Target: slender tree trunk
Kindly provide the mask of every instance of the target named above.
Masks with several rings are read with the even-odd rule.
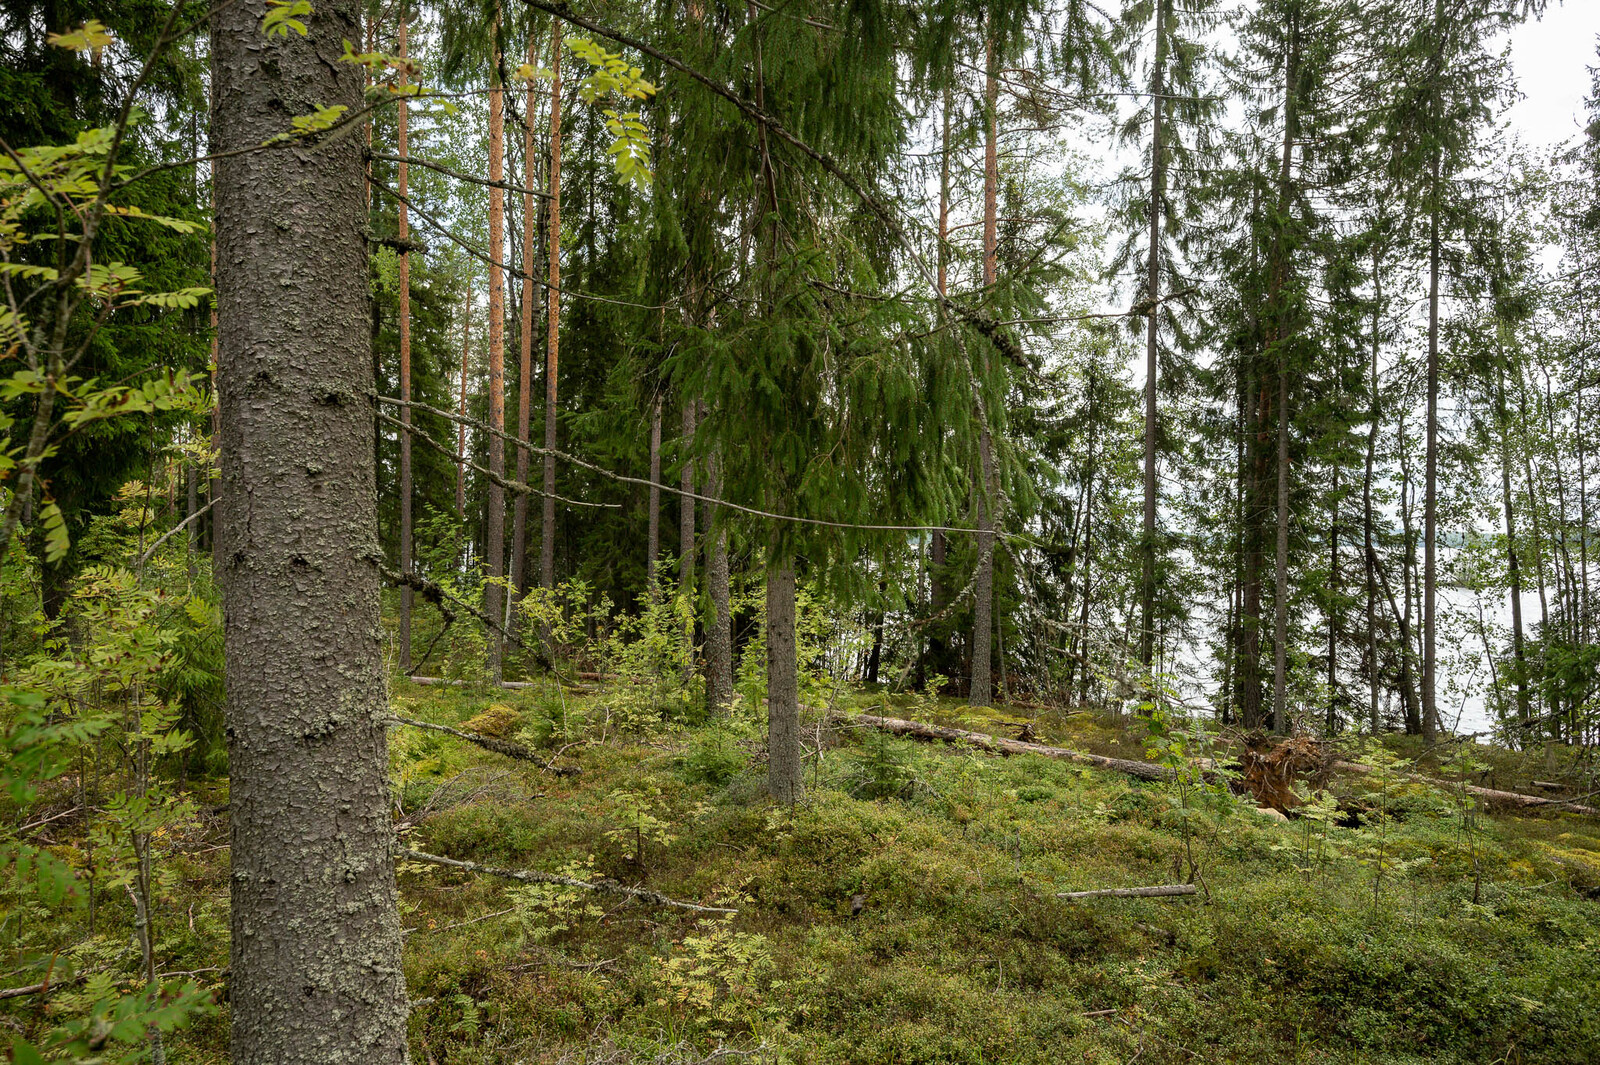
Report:
[[[795,604],[796,587],[793,557],[782,552],[775,536],[769,549],[766,583],[766,624],[768,679],[768,791],[778,802],[793,803],[803,799],[802,756],[800,733]]]
[[[649,449],[649,476],[647,530],[647,569],[648,595],[653,602],[657,595],[657,570],[660,542],[660,486],[662,461],[661,450],[662,418],[662,401],[659,395],[653,399],[651,407]]]
[[[505,409],[504,353],[505,285],[504,269],[505,247],[504,190],[497,183],[489,188],[489,240],[491,259],[489,266],[489,403],[488,466],[493,475],[503,480],[505,471],[504,439]],[[484,595],[484,612],[498,622],[503,617],[504,540],[505,528],[504,487],[492,476],[487,487],[485,546],[488,580]],[[496,48],[491,71],[489,145],[489,181],[504,183],[504,90],[499,78],[500,54]],[[502,675],[503,642],[498,632],[486,632],[488,665],[491,678],[498,681]],[[498,10],[492,32],[498,37]]]
[[[1283,233],[1291,203],[1293,152],[1298,130],[1298,97],[1297,82],[1300,48],[1300,23],[1297,9],[1288,14],[1289,51],[1285,69],[1284,102],[1284,133],[1280,166],[1278,216],[1274,227],[1272,266],[1268,304],[1277,363],[1276,373],[1278,386],[1277,445],[1276,547],[1274,573],[1274,681],[1273,728],[1284,734],[1291,730],[1287,702],[1288,578],[1290,477],[1289,338],[1291,331],[1284,293],[1288,280],[1288,255]]]
[[[938,227],[937,289],[940,299],[947,297],[950,170],[950,121],[952,105],[950,90],[947,86],[943,93],[940,169],[940,193]],[[946,538],[943,530],[935,530],[930,534],[929,597],[930,616],[937,620],[947,607],[947,591],[943,577],[946,558]],[[935,673],[944,674],[947,657],[944,639],[932,632],[940,623],[936,620],[930,623],[927,657],[932,661]]]
[[[698,404],[694,398],[686,398],[683,402],[681,430],[681,441],[683,464],[680,474],[681,503],[680,510],[680,573],[679,594],[687,600],[691,614],[697,613],[697,595],[695,587],[696,558],[695,539],[697,506],[692,496],[696,491],[696,471],[692,451],[697,422]],[[694,628],[691,622],[684,635],[685,680],[691,678],[695,672],[694,649]]]
[[[713,504],[706,503],[704,520],[707,546],[706,575],[712,615],[705,639],[707,708],[714,714],[724,714],[734,697],[728,544],[725,524]],[[721,456],[714,451],[708,456],[707,495],[720,500],[722,492]]]
[[[1149,248],[1146,284],[1146,364],[1143,486],[1140,663],[1147,674],[1151,672],[1155,626],[1157,506],[1158,494],[1156,463],[1158,428],[1158,398],[1161,213],[1165,190],[1166,155],[1163,140],[1164,77],[1169,41],[1167,24],[1169,0],[1157,0],[1155,7],[1155,57],[1151,78],[1151,183],[1149,199]]]
[[[462,341],[458,412],[459,416],[464,419],[467,412],[467,397],[470,351],[470,325],[472,309],[471,275],[469,270],[467,277],[462,319]],[[463,420],[458,426],[455,497],[457,515],[460,520],[465,518],[466,446],[467,428]]]
[[[526,443],[531,431],[534,313],[535,296],[533,279],[536,267],[538,207],[533,191],[537,178],[537,155],[535,133],[537,119],[535,81],[530,78],[525,97],[524,163],[522,217],[522,275],[520,289],[520,334],[519,341],[517,440]],[[518,492],[514,499],[513,530],[510,569],[513,594],[519,602],[528,587],[526,568],[528,493]],[[522,442],[515,447],[517,483],[528,484],[530,455]],[[528,46],[528,64],[536,65],[537,35],[530,30]]]
[[[1381,317],[1383,301],[1380,253],[1375,250],[1373,263],[1374,303],[1368,384],[1369,390],[1369,428],[1363,478],[1363,522],[1365,550],[1367,661],[1369,680],[1369,732],[1375,736],[1379,730],[1379,682],[1376,623],[1377,589],[1375,567],[1373,487],[1375,458],[1381,419],[1378,374],[1378,366],[1381,338]]]
[[[1436,693],[1437,505],[1439,354],[1439,294],[1441,267],[1440,213],[1441,209],[1441,151],[1435,148],[1431,164],[1431,196],[1429,226],[1430,261],[1428,302],[1429,306],[1426,417],[1426,452],[1424,482],[1423,668],[1421,690],[1423,736],[1432,743],[1439,722]]]
[[[310,151],[255,152],[217,160],[217,283],[222,446],[221,540],[230,775],[231,901],[230,1060],[238,1065],[320,1062],[405,1065],[408,1003],[402,970],[386,738],[388,708],[380,641],[378,543],[372,413],[367,397],[374,385],[365,319],[367,291],[362,142],[354,137]],[[247,151],[286,129],[285,98],[359,108],[363,79],[355,66],[339,62],[341,41],[362,39],[355,0],[322,0],[310,16],[308,37],[263,38],[257,5],[224,5],[212,11],[213,152]]]
[[[561,138],[562,84],[561,68],[562,22],[553,18],[552,23],[549,187],[548,228],[548,277],[546,379],[543,481],[544,492],[541,535],[541,587],[554,588],[555,490],[555,458],[553,452],[557,445],[557,411],[559,348],[562,142]]]
[[[1497,368],[1496,404],[1499,424],[1502,499],[1506,525],[1508,571],[1510,587],[1510,604],[1512,619],[1512,636],[1518,719],[1525,726],[1531,724],[1532,716],[1529,702],[1521,596],[1522,592],[1521,575],[1510,467],[1509,420],[1506,410],[1503,369]]]
[[[1336,458],[1333,471],[1333,498],[1330,525],[1330,561],[1327,660],[1328,703],[1327,708],[1327,735],[1331,737],[1336,733],[1338,720],[1337,709],[1337,647],[1339,599],[1340,591],[1339,546],[1338,542],[1340,513],[1339,496],[1341,466]]]
[[[1087,485],[1085,490],[1083,543],[1081,551],[1082,567],[1078,633],[1080,653],[1079,706],[1087,706],[1090,675],[1089,638],[1088,628],[1092,598],[1092,561],[1094,557],[1094,489],[1097,476],[1098,444],[1097,378],[1091,369],[1088,385],[1087,406],[1089,424],[1088,441]]]
[[[1402,663],[1402,686],[1405,697],[1406,733],[1414,735],[1423,731],[1422,703],[1412,698],[1412,660],[1417,652],[1411,644],[1411,620],[1414,616],[1414,603],[1417,597],[1415,578],[1416,537],[1412,522],[1414,493],[1406,440],[1404,411],[1397,422],[1398,448],[1402,477],[1400,489],[1400,510],[1402,521],[1403,550],[1401,568],[1402,582],[1404,586],[1404,613],[1399,620],[1401,639],[1404,656]]]
[[[992,430],[986,409],[980,403],[979,480],[975,493],[978,517],[978,556],[974,592],[974,613],[969,700],[975,706],[989,705],[992,701],[990,642],[992,631],[995,505],[996,507]],[[983,222],[983,285],[991,293],[997,277],[997,202],[998,184],[997,117],[998,82],[995,68],[994,41],[991,34],[986,40],[984,211]],[[985,349],[980,356],[980,365],[987,367],[990,359]],[[980,390],[988,375],[980,372],[978,386]]]
[[[408,108],[406,98],[402,94],[397,105],[397,151],[402,161],[398,164],[397,183],[399,194],[397,234],[401,247],[399,258],[399,390],[401,399],[409,402],[412,394],[411,375],[410,264],[406,243],[409,238],[408,173]],[[400,526],[399,562],[401,574],[410,575],[413,568],[413,485],[411,423],[411,407],[402,406],[399,416],[403,428],[399,434]],[[399,660],[402,673],[410,674],[412,654],[411,640],[413,588],[403,584],[400,590],[399,640]],[[398,18],[397,53],[403,60],[407,55],[407,14],[403,9]],[[399,76],[402,85],[406,84],[407,76],[403,64]]]

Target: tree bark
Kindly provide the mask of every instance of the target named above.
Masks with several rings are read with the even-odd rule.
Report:
[[[947,297],[949,250],[948,246],[950,189],[950,117],[952,106],[950,90],[947,86],[943,94],[942,116],[937,270],[936,289],[941,300]],[[929,602],[930,630],[937,628],[940,616],[947,606],[947,594],[943,574],[946,557],[946,540],[943,530],[934,530],[930,537],[929,574]],[[929,631],[927,657],[932,663],[935,674],[944,674],[946,655],[944,638]]]
[[[800,732],[796,632],[794,559],[779,546],[775,536],[769,549],[766,578],[766,627],[768,683],[768,791],[776,801],[793,804],[804,797]]]
[[[691,613],[695,612],[697,600],[695,586],[696,555],[695,546],[696,518],[696,503],[692,497],[696,490],[696,472],[692,451],[697,421],[697,400],[687,397],[683,401],[681,426],[680,451],[683,463],[680,474],[680,556],[679,595],[688,601]],[[694,633],[692,623],[684,637],[685,681],[694,674]]]
[[[402,249],[399,254],[399,389],[401,398],[409,403],[412,397],[411,370],[410,269],[408,246],[409,230],[408,183],[408,106],[403,94],[397,104],[397,151],[402,161],[398,164],[397,185],[399,194],[397,236]],[[402,431],[398,434],[400,497],[399,567],[402,574],[412,572],[413,511],[411,410],[409,405],[401,408]],[[407,585],[400,588],[398,655],[402,672],[409,674],[412,667],[411,631],[414,589]],[[403,60],[407,55],[407,18],[403,9],[398,18],[397,53]],[[403,64],[398,75],[403,86],[407,77]]]
[[[505,257],[504,178],[504,89],[499,79],[500,55],[497,47],[492,58],[490,93],[489,158],[489,236],[489,340],[488,419],[490,430],[487,442],[490,479],[487,489],[486,527],[484,538],[488,580],[484,592],[485,611],[490,617],[503,618],[505,555],[504,545],[505,525],[504,489],[496,478],[505,479],[504,439],[505,411],[504,350],[505,282],[503,262]],[[487,638],[487,666],[493,681],[501,679],[504,644],[498,634],[488,633]],[[497,12],[491,32],[498,38],[499,16]]]
[[[561,139],[562,83],[561,69],[562,22],[553,18],[551,55],[550,157],[549,166],[547,338],[543,481],[544,491],[541,534],[541,587],[554,588],[555,490],[555,458],[553,452],[557,445],[557,412],[559,348],[562,143]]]
[[[1496,407],[1499,420],[1502,499],[1505,516],[1513,650],[1518,720],[1525,725],[1531,724],[1532,716],[1528,691],[1524,631],[1521,600],[1522,588],[1511,477],[1508,418],[1505,406],[1504,377],[1503,369],[1497,369]]]
[[[381,637],[371,355],[366,324],[367,277],[362,141],[350,137],[305,150],[258,152],[217,160],[217,285],[222,442],[221,545],[231,792],[231,1061],[239,1065],[321,1062],[348,1065],[404,1065],[407,1013],[392,847]],[[363,81],[357,67],[339,61],[341,41],[362,39],[355,0],[324,0],[308,18],[309,36],[262,37],[259,4],[222,5],[211,13],[215,153],[249,150],[282,131],[306,101],[359,108]]]

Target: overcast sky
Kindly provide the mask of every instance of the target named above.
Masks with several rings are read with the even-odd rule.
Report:
[[[1600,0],[1566,0],[1558,6],[1552,5],[1541,21],[1524,24],[1510,34],[1512,64],[1524,98],[1513,107],[1508,118],[1530,147],[1551,146],[1576,134],[1581,128],[1580,116],[1584,113],[1583,99],[1592,91],[1588,67],[1600,64],[1596,54],[1597,37],[1600,33]]]

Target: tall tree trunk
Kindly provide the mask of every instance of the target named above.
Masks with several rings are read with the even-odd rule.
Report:
[[[1441,268],[1440,214],[1441,210],[1441,151],[1435,147],[1431,163],[1431,186],[1429,228],[1430,265],[1428,302],[1429,306],[1426,417],[1426,452],[1424,482],[1423,662],[1421,690],[1422,708],[1422,730],[1426,741],[1432,743],[1439,721],[1436,700],[1437,494],[1439,358],[1439,292]]]
[[[697,595],[695,587],[696,556],[695,539],[697,506],[693,498],[697,487],[695,464],[692,453],[697,422],[698,404],[694,398],[685,398],[683,402],[680,440],[683,458],[680,480],[681,499],[680,514],[680,571],[679,594],[687,600],[691,614],[696,613]],[[684,635],[685,680],[691,678],[695,671],[694,654],[694,628],[691,622]]]
[[[491,72],[489,142],[489,216],[489,291],[488,466],[492,474],[487,489],[485,548],[488,580],[484,595],[484,613],[498,622],[503,616],[503,599],[505,511],[503,481],[505,470],[504,441],[505,408],[504,353],[505,282],[503,261],[505,257],[504,183],[504,90],[499,77],[500,53],[496,45]],[[502,675],[503,642],[498,632],[486,632],[488,668],[492,679],[498,681]],[[498,39],[499,16],[498,9],[491,32]]]
[[[354,109],[361,105],[362,79],[356,67],[339,61],[341,40],[362,39],[355,0],[323,0],[308,18],[308,37],[263,38],[258,5],[223,5],[212,11],[213,151],[246,153],[217,159],[217,285],[222,442],[221,543],[230,774],[231,907],[230,1060],[238,1065],[322,1062],[405,1065],[408,1004],[402,969],[386,739],[388,708],[380,640],[378,534],[370,393],[374,386],[366,325],[367,273],[361,140],[336,140],[315,151],[250,151],[286,129],[284,100],[313,100]]]
[[[1168,22],[1169,0],[1157,0],[1155,7],[1155,57],[1151,78],[1151,183],[1149,199],[1149,248],[1146,284],[1146,367],[1144,432],[1143,505],[1141,550],[1141,617],[1140,662],[1147,675],[1152,669],[1155,626],[1154,607],[1156,591],[1156,526],[1158,493],[1156,463],[1158,418],[1157,388],[1159,367],[1158,340],[1159,325],[1161,213],[1165,190],[1166,158],[1163,141],[1164,76],[1169,43]]]
[[[544,491],[541,536],[541,587],[554,588],[555,490],[555,449],[557,445],[557,411],[559,346],[562,143],[561,139],[562,83],[561,69],[562,45],[562,22],[553,18],[551,55],[550,156],[549,166],[547,341],[543,485]]]
[[[992,699],[990,647],[993,623],[993,586],[996,492],[991,421],[985,406],[980,403],[979,478],[975,493],[978,519],[978,554],[974,593],[974,607],[969,702],[976,706],[990,705]],[[983,217],[983,285],[991,297],[997,274],[997,205],[998,181],[997,128],[998,83],[992,33],[986,39],[984,212]],[[990,361],[986,347],[979,356],[981,366],[987,368]],[[989,374],[979,373],[978,386],[981,390]]]
[[[408,173],[408,108],[406,97],[402,94],[397,105],[397,150],[401,160],[398,165],[397,184],[399,194],[397,235],[401,245],[399,260],[399,397],[409,403],[412,394],[411,375],[410,266],[406,243],[409,237]],[[413,485],[411,423],[412,409],[407,404],[400,409],[399,458],[400,528],[399,561],[401,574],[410,575],[413,568]],[[402,673],[410,674],[412,655],[411,639],[413,588],[403,584],[400,590],[399,640],[399,660]],[[407,14],[403,9],[398,17],[397,52],[403,61],[407,55]],[[403,63],[399,73],[401,85],[406,84],[407,75]]]
[[[726,526],[713,504],[707,503],[705,507],[704,524],[706,531],[706,578],[711,606],[711,615],[705,638],[706,678],[706,697],[708,710],[717,716],[725,713],[734,696],[728,545]],[[722,492],[721,456],[714,450],[708,457],[707,496],[720,499]]]
[[[1415,569],[1416,537],[1412,521],[1414,493],[1406,440],[1404,411],[1397,422],[1398,445],[1397,452],[1401,465],[1400,507],[1403,549],[1401,568],[1402,582],[1404,586],[1404,612],[1399,621],[1402,647],[1404,652],[1402,663],[1402,689],[1405,696],[1406,732],[1411,735],[1420,734],[1423,730],[1422,702],[1411,699],[1413,682],[1411,664],[1417,652],[1411,643],[1411,620],[1414,616],[1414,603],[1416,599]]]
[[[1510,467],[1509,420],[1505,404],[1504,369],[1497,368],[1496,403],[1500,435],[1500,446],[1502,501],[1505,515],[1513,649],[1518,719],[1524,726],[1530,725],[1532,718],[1528,694],[1524,631],[1521,600],[1522,590],[1521,575]]]
[[[1326,726],[1328,736],[1333,736],[1337,730],[1337,679],[1337,648],[1340,570],[1338,541],[1340,512],[1339,500],[1341,465],[1336,457],[1333,471],[1332,508],[1330,523],[1330,560],[1327,659],[1327,675],[1328,697]]]
[[[1376,624],[1377,587],[1375,565],[1373,487],[1375,458],[1381,419],[1378,374],[1378,364],[1381,340],[1381,317],[1383,301],[1380,253],[1375,250],[1373,263],[1374,299],[1371,346],[1368,380],[1369,394],[1369,427],[1363,477],[1363,516],[1366,599],[1367,663],[1369,678],[1369,732],[1375,736],[1379,730],[1379,683]]]
[[[1088,628],[1092,598],[1092,561],[1094,557],[1094,489],[1097,476],[1098,446],[1097,375],[1091,368],[1087,389],[1086,405],[1089,425],[1087,454],[1086,487],[1084,495],[1083,540],[1080,555],[1082,565],[1078,633],[1078,645],[1080,650],[1078,704],[1086,707],[1090,679],[1089,636]]]
[[[1291,185],[1294,147],[1298,130],[1298,95],[1297,82],[1301,40],[1298,9],[1291,9],[1288,16],[1289,49],[1285,69],[1284,102],[1284,131],[1279,174],[1278,207],[1274,228],[1271,276],[1269,282],[1268,309],[1273,321],[1271,350],[1277,357],[1276,377],[1278,386],[1277,445],[1276,545],[1274,573],[1274,680],[1273,725],[1276,732],[1287,733],[1290,728],[1287,699],[1289,503],[1290,497],[1289,312],[1284,304],[1289,266],[1283,231],[1292,202]]]
[[[522,218],[522,275],[520,289],[520,330],[516,462],[516,482],[528,484],[530,455],[525,445],[531,430],[532,381],[533,377],[534,286],[537,245],[537,203],[533,191],[537,177],[535,80],[530,79],[526,90],[524,144],[524,186]],[[526,568],[528,493],[518,491],[514,501],[513,530],[510,569],[513,594],[519,602],[528,587]],[[535,67],[537,35],[530,29],[528,48],[528,64]]]
[[[467,397],[470,351],[470,327],[472,304],[471,274],[469,269],[466,280],[466,288],[462,316],[462,340],[458,411],[459,416],[464,419],[467,413]],[[458,423],[456,463],[455,499],[457,518],[465,520],[466,450],[467,426],[464,420]]]
[[[796,586],[793,556],[785,554],[774,535],[769,548],[766,579],[766,625],[768,680],[768,791],[778,802],[793,803],[803,798],[802,757],[800,733],[795,604]]]
[[[937,292],[941,300],[947,297],[949,249],[948,245],[950,189],[950,120],[952,105],[950,90],[947,86],[943,92],[940,168],[937,274]],[[939,619],[947,605],[947,591],[943,577],[946,558],[946,539],[944,531],[936,529],[931,533],[929,576],[929,610],[931,619]],[[946,662],[945,640],[932,632],[939,624],[938,620],[932,620],[928,637],[928,659],[932,660],[934,673],[944,674]]]
[[[662,417],[662,398],[657,394],[651,405],[649,446],[649,477],[647,527],[647,565],[646,572],[649,598],[654,601],[657,595],[657,570],[660,543],[661,451]]]

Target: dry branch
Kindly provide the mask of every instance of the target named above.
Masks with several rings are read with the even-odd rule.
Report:
[[[435,864],[470,872],[510,879],[525,883],[549,883],[633,898],[658,905],[698,912],[734,914],[737,909],[696,904],[673,899],[652,890],[626,886],[610,880],[585,881],[580,879],[536,871],[504,869],[407,849],[399,854],[403,858]]]
[[[574,766],[559,766],[542,758],[533,751],[517,743],[480,734],[468,732],[440,724],[393,716],[391,723],[441,732],[470,742],[483,748],[514,759],[531,762],[558,776],[580,775],[582,768]]]
[[[1145,887],[1102,889],[1074,892],[1059,892],[1056,897],[1071,900],[1077,900],[1102,897],[1129,898],[1170,897],[1194,895],[1198,892],[1195,884],[1176,884]]]

